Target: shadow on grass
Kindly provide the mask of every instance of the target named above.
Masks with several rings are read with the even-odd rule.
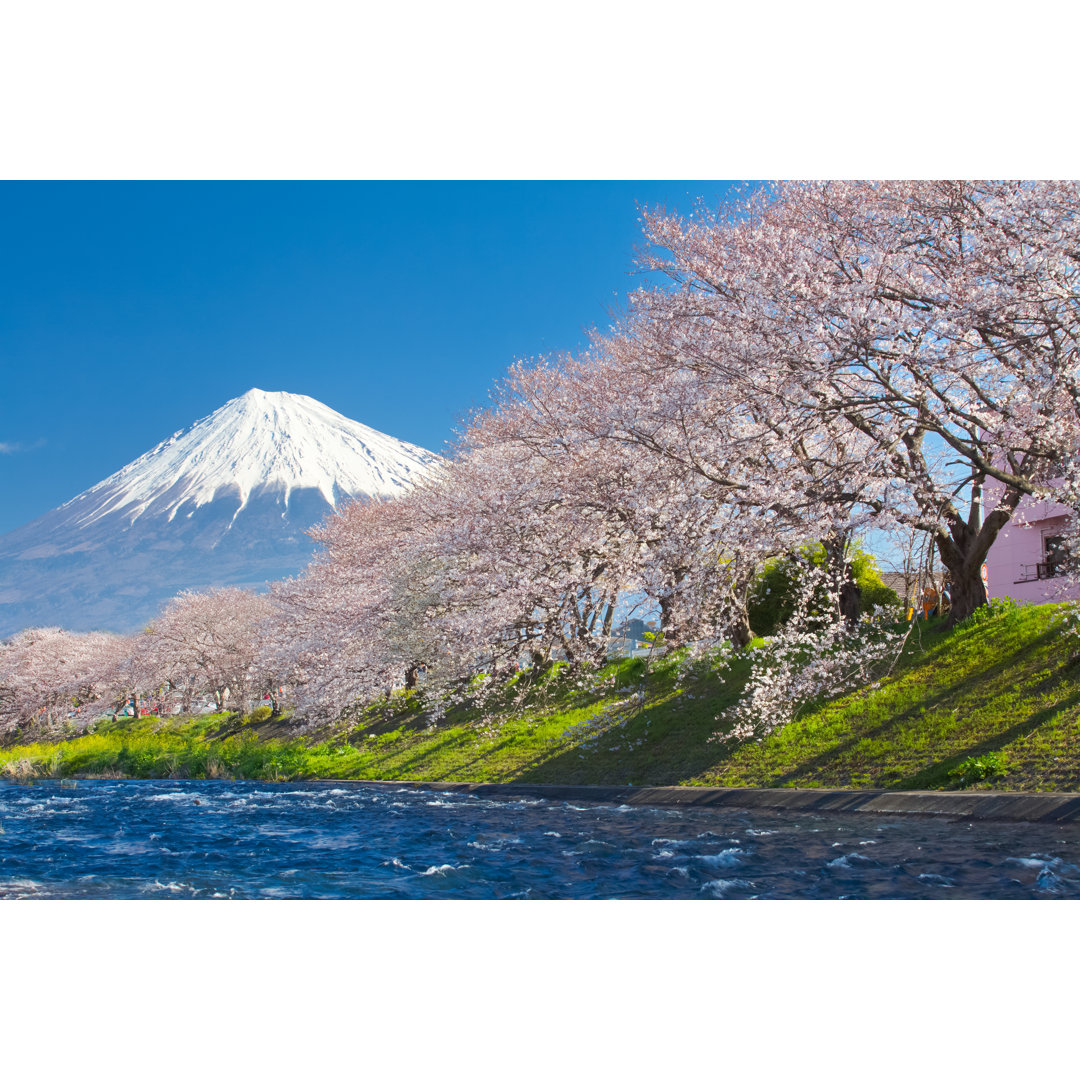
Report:
[[[732,696],[728,690],[721,698],[720,686],[706,687],[700,682],[694,686],[696,700],[691,704],[683,693],[644,704],[621,723],[614,716],[610,726],[599,731],[585,743],[578,741],[555,748],[554,752],[518,776],[521,782],[587,784],[672,784],[686,781],[719,764],[731,754],[726,744],[709,742],[716,729],[715,716],[718,702]]]
[[[1049,629],[1003,660],[986,663],[929,696],[917,697],[917,702],[873,725],[851,729],[828,748],[801,761],[798,765],[770,778],[769,786],[787,786],[802,780],[812,781],[833,771],[835,784],[845,782],[836,772],[857,776],[881,769],[885,762],[869,758],[851,761],[860,742],[882,741],[881,753],[895,761],[898,750],[894,742],[900,733],[917,729],[932,714],[946,711],[951,704],[969,702],[975,697],[992,698],[996,692],[1014,688],[1038,669],[1034,661],[1057,634]],[[1080,701],[1072,671],[1059,666],[1024,695],[1046,694],[1067,685],[1075,692],[1024,720],[983,739],[957,749],[952,739],[946,756],[919,767],[916,773],[896,778],[892,769],[880,777],[879,786],[900,789],[947,785],[947,774],[966,758],[1000,748],[1035,731],[1061,710]],[[899,676],[895,691],[903,691],[903,681],[917,682],[921,671],[935,662],[929,654],[907,667]],[[960,719],[951,724],[952,731],[938,737],[963,739]],[[809,721],[829,708],[827,702],[806,715]],[[798,728],[787,728],[793,736]]]
[[[901,789],[959,786],[951,783],[948,774],[968,758],[1006,749],[1009,745],[1031,734],[1051,720],[1063,710],[1080,704],[1080,691],[1046,708],[1036,711],[1031,717],[967,747],[925,768],[892,786]]]
[[[828,716],[829,703],[821,704],[775,736],[753,745],[708,741],[718,728],[717,715],[736,700],[740,688],[734,680],[694,686],[694,696],[705,698],[690,704],[683,694],[648,706],[625,724],[600,732],[587,749],[571,744],[523,771],[518,779],[529,782],[671,784],[698,782],[780,787],[794,783],[879,786],[899,789],[946,786],[949,772],[967,757],[999,749],[1033,733],[1057,714],[1080,703],[1075,670],[1059,663],[1052,647],[1059,631],[1048,629],[1015,648],[997,642],[989,650],[977,634],[957,643],[961,655],[943,669],[942,649],[950,644],[946,634],[905,661],[872,706],[881,716],[860,718],[858,699],[835,702],[844,711],[837,717]],[[981,730],[973,731],[967,719],[998,697],[1005,701],[1014,696],[1023,718],[1009,725],[1007,712],[1000,718],[984,713],[976,719]],[[1040,697],[1056,698],[1051,706],[1030,711]],[[953,682],[952,674],[959,668],[964,674]],[[816,718],[821,730],[812,730]]]
[[[475,735],[464,728],[453,732],[444,733],[441,737],[433,736],[430,742],[419,746],[407,744],[382,754],[376,749],[372,751],[373,759],[370,763],[370,768],[381,776],[391,774],[394,779],[418,779],[449,780],[462,775],[469,779],[473,778],[469,773],[470,767],[492,755],[497,747],[490,747],[464,761],[439,762],[439,759],[475,742]],[[435,767],[425,769],[425,762],[431,762]]]

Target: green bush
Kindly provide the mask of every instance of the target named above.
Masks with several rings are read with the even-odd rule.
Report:
[[[816,568],[824,567],[826,555],[821,543],[806,546],[791,554],[768,560],[754,584],[748,602],[748,612],[751,628],[756,636],[772,637],[790,618],[794,609],[796,585],[806,563]],[[900,607],[900,600],[895,591],[888,587],[881,578],[874,556],[854,544],[848,558],[861,592],[861,607],[865,613],[876,607]],[[823,583],[815,592],[816,605],[821,612],[835,604]]]
[[[263,704],[254,709],[249,715],[248,720],[250,722],[259,723],[267,720],[274,714],[271,705]]]
[[[963,787],[1005,775],[1007,771],[1006,761],[1000,753],[990,752],[977,757],[968,757],[955,768],[948,773],[948,777]]]

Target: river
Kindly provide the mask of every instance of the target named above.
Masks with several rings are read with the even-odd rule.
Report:
[[[529,799],[500,800],[385,785],[161,780],[67,780],[19,784],[0,781],[0,898],[215,898],[482,899],[621,898],[690,899],[805,898],[1080,898],[1080,826],[946,820],[917,816],[630,807]]]

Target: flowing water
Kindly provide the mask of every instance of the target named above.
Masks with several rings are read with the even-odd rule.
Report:
[[[360,784],[199,781],[79,780],[0,784],[0,898],[653,898],[657,899],[826,898],[1080,898],[1080,826],[948,821],[928,817],[611,806],[532,799],[493,800],[472,795]]]

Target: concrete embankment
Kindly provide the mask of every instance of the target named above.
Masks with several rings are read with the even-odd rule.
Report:
[[[1080,794],[999,792],[959,792],[768,788],[717,788],[690,786],[653,787],[433,782],[399,781],[362,781],[387,786],[472,794],[489,798],[542,798],[550,800],[644,806],[664,806],[686,808],[729,808],[783,811],[914,814],[934,815],[959,819],[1080,824]]]

